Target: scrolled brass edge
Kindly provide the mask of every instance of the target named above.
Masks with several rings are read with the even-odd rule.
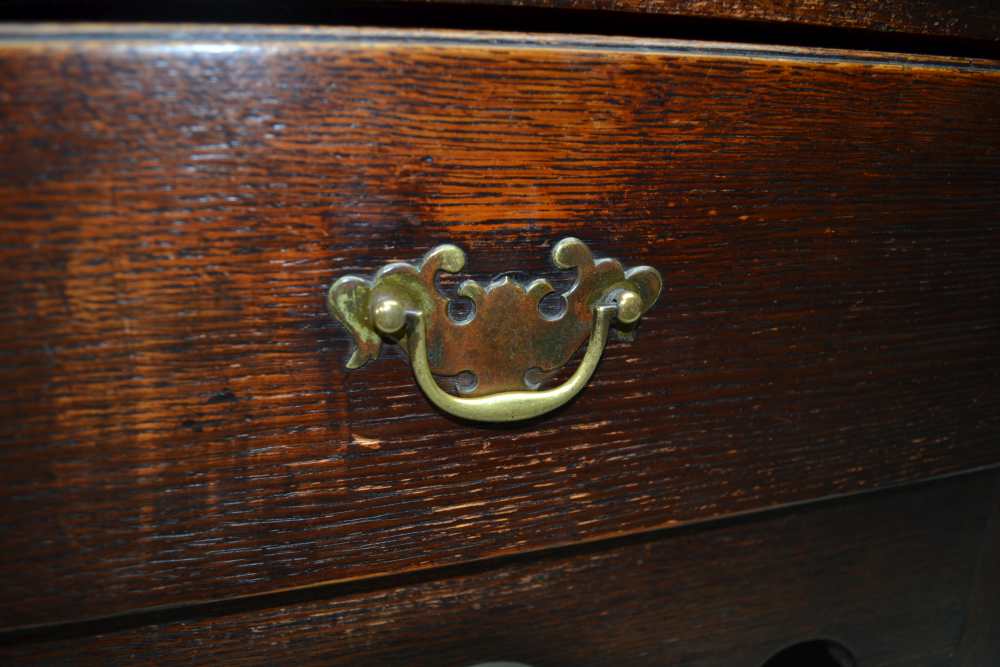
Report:
[[[548,280],[539,278],[524,286],[506,278],[483,285],[469,279],[460,284],[458,294],[473,301],[476,311],[467,321],[455,322],[447,314],[448,298],[438,292],[434,282],[437,272],[457,273],[465,266],[465,253],[449,243],[432,248],[419,263],[393,262],[379,269],[371,280],[352,275],[340,278],[328,289],[327,309],[351,334],[356,344],[345,365],[355,369],[378,357],[384,342],[398,343],[408,354],[415,379],[428,399],[443,411],[468,420],[493,422],[516,421],[543,415],[568,402],[586,385],[600,361],[612,325],[616,321],[626,334],[657,301],[664,285],[661,274],[649,265],[624,269],[616,259],[596,259],[581,240],[568,236],[554,245],[551,253],[554,266],[565,269],[577,268],[578,276],[572,287],[562,295],[568,307],[557,317],[544,317],[539,310],[539,301],[554,290]],[[434,377],[472,370],[486,375],[489,387],[503,389],[466,397],[446,392]],[[550,373],[562,366],[585,340],[588,345],[579,366],[565,382],[553,388],[537,389],[527,384],[526,371],[531,368]]]

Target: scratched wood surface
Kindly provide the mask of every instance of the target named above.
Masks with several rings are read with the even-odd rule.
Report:
[[[959,1],[951,0],[456,0],[460,3],[472,4],[622,12],[680,17],[690,17],[857,29],[883,32],[967,39],[1000,40],[1000,5],[990,0]],[[414,0],[430,3],[434,0]]]
[[[1000,463],[997,385],[1000,362],[1000,73],[988,63],[671,42],[341,30],[168,33],[169,28],[84,26],[63,35],[56,27],[7,31],[0,48],[0,459],[4,549],[0,551],[0,627],[21,626],[423,568],[629,533],[900,484]],[[611,343],[591,384],[569,407],[529,423],[500,428],[459,422],[427,405],[397,350],[358,372],[344,370],[349,338],[324,310],[324,291],[340,274],[369,271],[448,241],[466,248],[473,278],[516,269],[568,284],[546,261],[553,241],[578,235],[599,253],[660,268],[667,286],[632,343]]]
[[[957,658],[976,568],[976,558],[988,519],[995,472],[939,481],[900,490],[817,504],[804,508],[590,546],[439,573],[406,577],[378,586],[335,586],[302,600],[287,595],[256,602],[258,608],[194,610],[189,618],[131,619],[135,626],[107,627],[93,637],[64,636],[0,647],[0,660],[17,665],[195,664],[270,665],[279,654],[282,664],[312,665],[466,667],[485,661],[510,660],[538,667],[634,666],[757,667],[787,645],[819,638],[834,639],[848,649],[863,667],[989,666],[991,661],[961,663]]]

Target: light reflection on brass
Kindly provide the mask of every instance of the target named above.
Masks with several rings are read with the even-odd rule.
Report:
[[[416,380],[430,401],[446,412],[469,420],[495,422],[516,421],[544,414],[566,403],[584,387],[598,364],[612,324],[617,320],[623,337],[628,338],[632,326],[656,301],[663,285],[659,272],[645,265],[626,270],[614,259],[596,259],[581,240],[567,237],[553,246],[552,260],[559,269],[577,268],[577,280],[563,296],[567,308],[555,318],[540,314],[539,301],[554,290],[547,280],[538,279],[525,286],[503,277],[484,287],[471,279],[462,283],[457,292],[473,301],[476,310],[470,319],[457,322],[448,315],[448,299],[437,290],[433,281],[439,270],[454,274],[464,267],[465,253],[454,245],[440,245],[429,252],[419,264],[393,263],[381,268],[371,280],[355,276],[340,277],[328,291],[328,309],[353,335],[356,346],[346,365],[356,369],[378,356],[383,339],[398,342],[409,355]],[[554,375],[590,337],[582,362],[568,380],[552,389],[537,389],[537,381]],[[434,376],[454,376],[470,372],[477,380],[458,397],[441,388]]]

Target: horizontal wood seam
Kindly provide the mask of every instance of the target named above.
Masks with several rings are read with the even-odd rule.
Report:
[[[443,565],[338,579],[240,596],[142,608],[114,614],[56,623],[20,626],[0,629],[0,646],[43,642],[76,638],[198,618],[217,617],[315,600],[328,599],[491,571],[515,564],[599,552],[627,545],[656,541],[663,538],[765,520],[795,512],[814,510],[829,503],[852,502],[871,496],[899,493],[948,479],[994,473],[1000,468],[997,464],[874,489],[830,496],[705,519],[594,537],[576,542],[562,543],[510,553],[505,553]],[[1000,493],[1000,476],[996,487]]]
[[[158,43],[193,45],[203,43],[217,44],[260,45],[342,46],[361,45],[498,48],[526,50],[572,51],[726,58],[748,58],[820,64],[857,64],[911,68],[944,69],[967,72],[1000,73],[1000,64],[997,60],[899,53],[788,46],[775,46],[676,39],[661,39],[446,30],[406,30],[351,28],[298,28],[267,26],[228,27],[221,25],[149,25],[83,24],[76,26],[41,24],[35,26],[0,26],[0,47],[39,46],[79,46],[91,42],[112,43],[119,45]]]

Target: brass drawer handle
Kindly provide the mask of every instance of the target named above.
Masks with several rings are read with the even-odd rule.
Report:
[[[356,346],[346,365],[356,369],[379,355],[383,337],[398,342],[408,354],[417,383],[431,402],[452,415],[475,421],[496,422],[518,421],[544,414],[568,402],[586,385],[600,360],[612,324],[616,319],[621,335],[628,340],[640,316],[656,302],[663,284],[657,270],[645,265],[626,270],[614,259],[595,260],[589,248],[577,238],[564,238],[553,247],[552,260],[559,269],[578,268],[577,281],[563,296],[567,307],[557,318],[540,313],[539,301],[554,290],[547,280],[536,279],[525,287],[505,277],[483,286],[469,279],[460,285],[459,294],[475,303],[475,313],[460,322],[448,315],[448,298],[438,292],[433,280],[439,271],[456,273],[465,265],[464,251],[453,245],[440,245],[429,252],[419,264],[392,263],[379,270],[371,280],[351,275],[340,278],[329,288],[328,311],[352,333]],[[589,336],[583,360],[569,379],[552,389],[539,390],[539,384],[563,366]],[[470,372],[475,378],[475,385],[458,388],[466,397],[449,394],[440,387],[434,376],[456,376]]]

